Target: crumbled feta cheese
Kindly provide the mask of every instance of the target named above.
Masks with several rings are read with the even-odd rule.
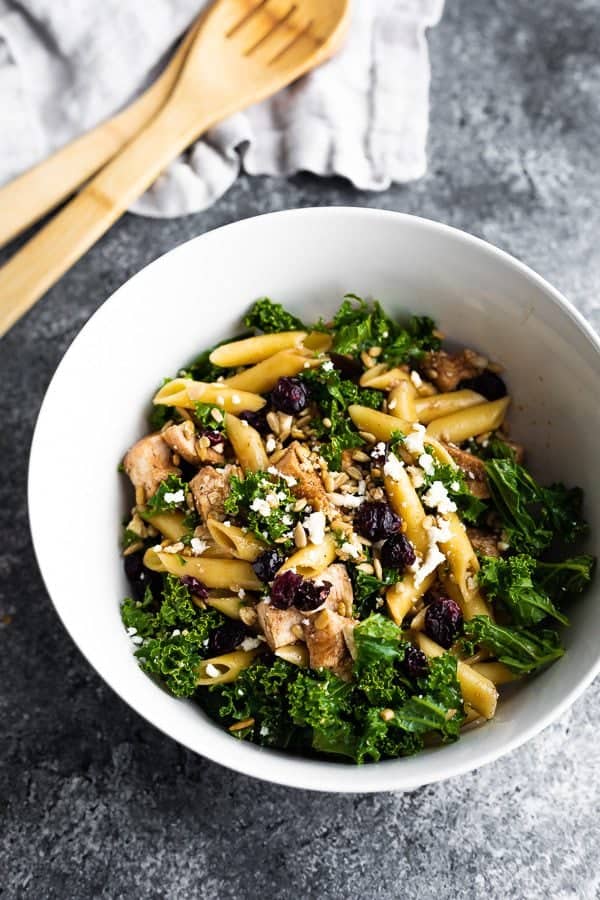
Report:
[[[195,537],[191,539],[190,544],[191,549],[194,555],[200,555],[208,548],[208,543],[198,538]]]
[[[220,676],[222,674],[218,667],[211,663],[207,663],[205,670],[206,674],[211,678],[215,678]]]
[[[239,599],[244,599],[246,595],[246,594],[245,590],[242,588],[240,588],[237,593],[237,595]]]
[[[341,546],[341,551],[351,557],[356,558],[360,557],[361,553],[361,548],[349,542],[344,542]]]
[[[269,517],[271,513],[271,507],[268,502],[264,499],[257,497],[251,502],[250,509],[255,512],[264,517]]]
[[[384,605],[384,599],[381,597],[377,597],[375,604],[376,608],[379,609],[383,607]]]
[[[362,504],[366,498],[363,496],[335,493],[329,493],[328,498],[334,505],[339,507],[356,508]]]
[[[382,332],[382,337],[383,339],[387,339],[389,335],[389,333],[386,329],[386,331]]]
[[[176,504],[183,503],[185,499],[184,491],[185,490],[181,489],[175,492],[166,492],[163,496],[164,502],[169,504],[172,503]]]
[[[384,475],[389,476],[392,480],[397,481],[401,479],[404,466],[403,462],[397,457],[394,453],[390,452],[383,468]]]
[[[415,388],[419,388],[422,386],[423,382],[421,377],[417,371],[413,370],[410,373],[410,379]]]
[[[397,399],[393,399],[388,402],[388,410],[393,410],[395,409],[397,405]]]
[[[179,629],[174,629],[171,636],[176,637],[181,635],[181,630]]]
[[[375,458],[385,456],[386,450],[386,446],[385,442],[379,442],[375,444],[370,456],[377,457]]]
[[[414,488],[417,489],[423,486],[425,482],[423,470],[421,468],[414,466],[408,466],[407,471],[411,480],[411,482]]]
[[[139,635],[133,635],[131,639],[134,644],[139,646],[143,644],[143,638]]]
[[[322,370],[326,372],[332,371],[334,367],[333,362],[329,360],[326,360],[322,365]]]
[[[290,487],[297,485],[297,481],[294,477],[281,472],[274,466],[270,466],[267,470],[268,473],[276,476],[284,480],[284,482]]]
[[[451,536],[448,524],[445,520],[438,520],[437,524],[433,524],[427,529],[428,543],[427,551],[422,564],[416,563],[411,567],[414,574],[414,583],[417,588],[428,576],[434,572],[441,563],[445,562],[445,557],[438,545],[438,542],[446,542]]]
[[[424,444],[425,426],[418,423],[413,423],[413,429],[410,434],[406,436],[404,444],[409,453],[419,456],[425,452]]]
[[[325,535],[325,528],[326,522],[325,515],[322,511],[317,511],[306,517],[302,523],[304,527],[308,532],[309,539],[313,544],[318,545],[323,543]]]
[[[131,626],[127,628],[127,634],[131,637],[137,634],[137,628]]]
[[[293,523],[293,518],[288,514],[284,514],[281,520],[283,524],[287,526],[291,526]]]
[[[451,490],[455,491],[459,491],[460,489],[460,485],[458,481],[453,481],[450,486]]]
[[[426,475],[433,475],[435,467],[434,461],[432,455],[426,452],[421,454],[418,461],[421,467]]]
[[[268,454],[273,453],[276,448],[277,444],[276,440],[273,435],[269,434],[267,438],[265,444],[266,450]]]
[[[500,552],[504,552],[508,550],[510,545],[506,542],[504,541],[499,541],[497,544],[497,548]]]
[[[213,448],[216,453],[223,453],[224,451],[224,446],[223,442],[218,442],[220,443],[215,444]]]
[[[422,497],[422,501],[427,507],[437,509],[440,513],[444,514],[456,511],[457,507],[455,503],[450,498],[444,485],[441,481],[434,481],[427,492]]]
[[[268,505],[273,509],[279,507],[280,503],[280,497],[277,492],[272,491],[266,494],[265,499]]]
[[[261,642],[257,637],[251,637],[249,636],[244,638],[240,645],[241,649],[245,651],[249,651],[255,649],[260,646]]]
[[[264,737],[268,735],[270,732],[269,733],[269,728],[264,724],[262,724],[260,728],[259,734]]]

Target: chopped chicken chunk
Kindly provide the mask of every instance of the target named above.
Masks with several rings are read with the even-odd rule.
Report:
[[[179,424],[173,424],[164,429],[161,433],[163,440],[177,453],[188,462],[192,464],[199,465],[200,461],[196,447],[196,439],[195,430],[193,422],[188,420]]]
[[[488,360],[472,350],[466,349],[456,354],[450,354],[444,350],[428,352],[420,366],[422,373],[435,384],[439,390],[445,392],[454,391],[462,380],[472,378],[480,374],[486,368]]]
[[[212,466],[206,465],[198,472],[190,482],[190,486],[196,508],[205,523],[209,517],[223,522],[226,518],[224,508],[224,502],[230,492],[229,483],[232,474],[238,474],[239,470],[236,466],[228,465],[218,470]]]
[[[321,582],[326,581],[332,585],[331,589],[325,604],[327,608],[340,614],[340,615],[351,616],[353,609],[353,593],[352,584],[345,565],[339,563],[335,563],[326,568],[318,577],[315,581]]]
[[[467,527],[467,534],[472,545],[476,553],[481,556],[500,557],[500,552],[497,546],[498,537],[491,532],[472,527]]]
[[[171,450],[160,434],[151,434],[136,442],[129,450],[125,456],[123,462],[124,469],[136,489],[142,489],[146,500],[153,496],[162,481],[172,474],[179,474],[180,470],[171,463]]]
[[[309,654],[309,663],[311,668],[325,668],[329,669],[342,678],[348,678],[350,674],[351,659],[346,636],[348,626],[355,624],[352,620],[329,609],[324,609],[303,623],[304,634]]]
[[[263,599],[257,604],[256,609],[258,624],[264,635],[271,650],[297,642],[301,633],[301,624],[305,614],[293,607],[286,609],[278,609]]]
[[[286,452],[277,463],[276,468],[285,475],[292,476],[298,483],[291,488],[293,494],[298,498],[305,498],[314,510],[326,510],[328,506],[328,498],[323,483],[310,462],[302,458],[297,452],[298,442],[292,442]]]
[[[476,497],[483,499],[490,498],[490,493],[485,468],[485,463],[478,457],[471,453],[461,449],[452,444],[445,444],[445,448],[466,476],[465,481],[471,493]]]

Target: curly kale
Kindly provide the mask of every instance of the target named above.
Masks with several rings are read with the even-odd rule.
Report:
[[[522,675],[528,674],[553,662],[565,654],[558,633],[550,629],[541,629],[534,632],[518,626],[513,627],[497,625],[487,616],[479,615],[464,623],[464,632],[467,640],[471,640],[474,645],[481,645],[487,649],[511,670]]]
[[[185,499],[188,486],[178,475],[170,474],[160,484],[153,496],[148,500],[146,505],[148,514],[152,515],[174,510],[181,510],[186,508],[186,501]]]
[[[282,305],[274,302],[265,297],[255,302],[250,311],[244,318],[244,324],[247,328],[256,330],[266,334],[299,330],[306,330],[306,326],[297,317],[286,311]]]
[[[489,557],[484,559],[478,577],[479,583],[490,600],[501,605],[508,613],[515,624],[528,626],[537,624],[547,617],[553,618],[564,625],[568,625],[568,620],[556,607],[543,587],[534,583],[538,565],[535,559],[525,554],[519,554],[506,559]]]
[[[299,518],[299,513],[294,511],[295,500],[284,478],[262,471],[254,473],[246,473],[244,480],[234,475],[230,478],[230,492],[224,503],[225,511],[245,523],[256,536],[267,543],[277,543],[284,549],[292,546],[292,531]]]
[[[432,473],[424,475],[424,484],[422,492],[427,490],[434,481],[440,481],[445,487],[449,497],[456,505],[462,519],[468,523],[475,524],[488,509],[487,504],[477,497],[470,491],[464,474],[460,469],[448,464],[443,464],[434,460],[434,467]]]

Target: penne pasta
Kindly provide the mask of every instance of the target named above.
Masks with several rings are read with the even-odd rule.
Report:
[[[293,568],[298,574],[305,578],[315,578],[335,559],[337,546],[335,540],[331,534],[327,534],[321,544],[308,543],[306,547],[299,549],[288,558],[278,572],[278,574]]]
[[[248,531],[244,531],[241,527],[209,518],[206,524],[216,544],[224,550],[228,551],[236,558],[252,563],[266,548],[265,544]]]
[[[465,389],[452,392],[441,393],[426,397],[417,397],[415,404],[418,421],[427,425],[436,419],[475,405],[485,403],[485,398],[474,391]]]
[[[491,615],[487,604],[479,590],[476,576],[479,569],[479,562],[463,525],[456,513],[448,513],[445,517],[451,537],[448,541],[440,543],[440,548],[447,559],[452,577],[460,592],[460,598],[459,602],[465,619],[470,619],[477,615]]]
[[[494,716],[498,697],[498,693],[493,682],[463,662],[457,661],[457,674],[464,700],[485,718],[490,719]],[[416,641],[419,647],[429,659],[443,655],[446,651],[420,631],[416,636]]]
[[[228,595],[210,596],[201,602],[216,609],[224,615],[232,619],[241,620],[240,611],[243,600],[237,595],[226,596]]]
[[[242,560],[218,558],[194,557],[184,557],[179,554],[161,552],[150,548],[145,553],[143,562],[146,567],[153,571],[166,572],[180,577],[187,575],[197,578],[209,588],[260,591],[262,587],[262,583],[257,577],[249,563]]]
[[[267,359],[225,380],[225,384],[232,389],[246,391],[257,394],[266,393],[274,388],[281,377],[297,375],[306,368],[320,364],[321,360],[314,357],[307,351],[290,349],[280,351]]]
[[[153,399],[153,404],[172,406],[188,409],[193,409],[196,403],[200,402],[217,406],[229,412],[234,412],[244,410],[256,411],[260,409],[266,404],[266,400],[255,393],[229,387],[224,383],[207,383],[194,381],[190,379],[177,378],[168,382],[160,388]]]
[[[300,643],[296,643],[283,646],[278,648],[274,651],[274,655],[298,667],[307,668],[309,660],[308,653],[306,646]]]
[[[229,413],[225,413],[225,426],[227,435],[238,461],[244,470],[252,472],[265,471],[269,465],[268,459],[262,438],[258,431],[246,422]]]
[[[209,357],[210,362],[220,367],[229,368],[252,365],[260,362],[280,351],[300,346],[308,334],[303,331],[289,331],[252,337],[221,345],[213,350]]]
[[[171,541],[179,541],[188,531],[184,524],[185,514],[176,510],[151,514],[145,510],[140,513],[141,518],[159,531],[163,536]]]
[[[421,597],[429,590],[435,579],[435,573],[431,573],[423,579],[417,587],[412,573],[408,573],[403,576],[402,580],[389,587],[386,592],[386,604],[391,617],[397,625],[401,625],[406,615],[410,612]]]
[[[318,353],[326,352],[331,346],[332,342],[332,338],[330,334],[324,332],[314,331],[309,333],[303,341],[303,346]]]
[[[201,686],[221,684],[233,681],[239,676],[240,672],[247,668],[258,654],[262,651],[262,647],[247,651],[239,650],[210,659],[202,660],[199,666],[197,684]]]
[[[402,518],[406,528],[406,535],[419,553],[425,556],[428,546],[428,540],[427,533],[423,525],[426,514],[418,495],[405,468],[403,466],[394,471],[394,478],[389,475],[384,475],[384,485],[390,504],[395,512]]]
[[[389,390],[401,382],[406,382],[410,383],[409,373],[402,369],[397,367],[390,369],[384,362],[368,369],[361,375],[359,383],[361,387],[368,387],[374,389]]]
[[[427,427],[427,435],[442,440],[459,444],[468,439],[498,429],[502,424],[510,401],[510,397],[504,397],[498,400],[471,406],[433,420]]]
[[[518,675],[501,662],[479,662],[471,665],[471,669],[490,680],[495,685],[503,685],[518,680]]]
[[[416,391],[413,384],[409,381],[402,381],[391,389],[388,396],[387,407],[388,413],[394,417],[403,419],[411,423],[417,421],[417,414],[415,401],[416,395]]]
[[[360,431],[372,434],[377,440],[384,441],[389,441],[394,431],[399,431],[406,433],[411,432],[411,423],[404,420],[381,412],[368,407],[357,405],[349,405],[348,412],[356,428]]]

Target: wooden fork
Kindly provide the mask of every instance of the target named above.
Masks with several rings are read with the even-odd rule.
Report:
[[[218,0],[201,22],[171,95],[152,121],[45,227],[0,270],[0,335],[4,334],[108,229],[165,168],[168,163],[208,129],[231,114],[268,97],[332,55],[341,44],[349,21],[349,0]]]

